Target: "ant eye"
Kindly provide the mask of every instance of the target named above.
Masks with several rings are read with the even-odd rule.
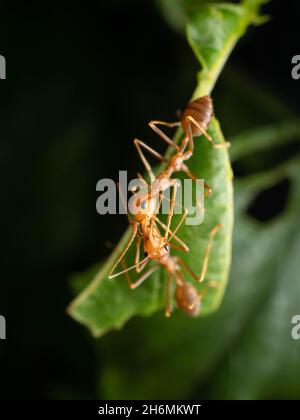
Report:
[[[144,255],[146,258],[148,255],[148,254],[145,250]]]
[[[171,251],[170,250],[170,247],[167,243],[164,247],[167,252]]]
[[[142,209],[146,209],[147,207],[147,201],[145,201],[141,203],[141,207]]]

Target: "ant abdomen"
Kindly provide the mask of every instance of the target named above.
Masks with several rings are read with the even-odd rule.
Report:
[[[192,284],[188,283],[183,283],[182,285],[178,286],[175,291],[175,298],[179,308],[185,313],[190,316],[196,316],[199,314],[201,307],[201,301],[197,290]]]
[[[193,136],[198,136],[203,134],[203,130],[206,131],[210,123],[213,116],[213,107],[212,100],[210,96],[203,96],[189,103],[186,108],[182,116],[181,122],[183,130],[187,133],[189,129],[189,125],[191,121],[191,117],[202,129],[202,130],[191,122],[191,128]]]

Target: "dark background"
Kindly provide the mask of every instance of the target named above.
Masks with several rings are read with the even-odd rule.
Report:
[[[65,308],[72,298],[68,280],[71,274],[84,269],[107,255],[106,240],[117,241],[126,224],[125,218],[98,216],[95,210],[97,180],[104,177],[117,179],[119,170],[127,169],[132,176],[141,168],[131,141],[135,136],[160,144],[147,127],[147,121],[153,118],[173,120],[178,109],[186,104],[195,85],[195,73],[198,66],[183,36],[168,26],[151,0],[103,0],[96,3],[29,2],[6,1],[1,3],[0,34],[0,54],[5,56],[7,64],[7,80],[0,81],[0,112],[1,134],[0,150],[1,192],[1,229],[2,247],[1,256],[0,313],[7,318],[7,340],[0,343],[0,376],[1,398],[98,398],[96,371],[96,358],[89,333],[66,315]],[[251,29],[235,50],[214,94],[217,116],[225,119],[224,132],[228,138],[252,122],[235,118],[236,109],[225,106],[232,79],[241,69],[257,86],[276,93],[284,113],[290,112],[295,116],[299,111],[300,82],[291,78],[291,57],[299,53],[299,2],[272,0],[264,9],[271,17],[270,22],[256,29]],[[256,217],[267,217],[281,204],[272,197],[251,209]],[[235,169],[236,176],[242,176],[247,166],[238,165]],[[276,193],[284,195],[285,184]],[[72,386],[72,396],[64,391]],[[273,118],[270,110],[269,121]]]

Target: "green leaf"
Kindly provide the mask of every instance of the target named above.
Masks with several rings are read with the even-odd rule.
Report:
[[[258,13],[260,6],[266,1],[260,0],[244,0],[241,5],[225,4],[206,4],[194,10],[189,15],[187,27],[187,36],[190,44],[196,56],[201,64],[202,69],[199,73],[198,77],[201,82],[193,95],[198,98],[211,91],[222,69],[237,41],[242,36],[249,25],[263,22],[264,20]]]
[[[206,279],[213,280],[218,283],[218,287],[214,289],[209,289],[203,302],[202,315],[215,311],[221,302],[226,285],[231,257],[231,236],[233,220],[232,187],[232,175],[227,150],[215,150],[208,141],[202,138],[196,141],[195,153],[189,164],[190,169],[200,178],[205,179],[213,189],[213,194],[206,201],[205,223],[198,226],[183,226],[179,234],[186,241],[191,250],[188,254],[183,256],[188,264],[198,273],[201,267],[210,230],[217,224],[221,223],[223,227],[214,239],[213,248]],[[71,316],[88,327],[95,336],[100,336],[112,328],[120,328],[127,320],[136,315],[150,315],[164,307],[164,274],[161,270],[156,273],[140,287],[133,291],[129,289],[123,276],[109,280],[108,274],[114,262],[130,237],[130,230],[127,230],[115,251],[97,274],[91,284],[70,304],[69,311]],[[250,1],[246,1],[243,7],[239,6],[209,5],[190,13],[188,24],[189,40],[195,52],[203,67],[194,96],[201,96],[210,93],[219,74],[232,48],[249,23],[257,21],[257,14],[249,7]],[[224,141],[218,122],[215,118],[211,124],[209,131],[216,143],[223,143]],[[128,262],[133,259],[133,248],[129,254]],[[212,32],[212,25],[217,25],[216,30]],[[200,35],[206,32],[208,36]],[[170,156],[169,149],[166,156]],[[181,135],[179,131],[177,138]]]
[[[206,0],[156,0],[156,3],[162,14],[166,20],[175,30],[184,31],[185,23],[187,16],[188,11],[205,3],[209,3],[218,2],[211,0],[212,1]]]
[[[185,22],[189,13],[199,8],[200,6],[210,4],[220,4],[219,0],[156,0],[156,3],[161,12],[170,25],[176,30],[183,31],[185,26]],[[252,11],[256,14],[256,18],[259,23],[263,21],[262,17],[260,16],[258,21],[257,11],[260,5],[267,1],[255,0],[248,0],[243,3],[244,7],[248,7],[248,10],[252,9]],[[225,4],[225,1],[222,3]]]

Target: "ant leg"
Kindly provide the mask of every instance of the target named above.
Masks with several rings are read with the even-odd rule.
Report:
[[[187,116],[187,118],[190,122],[190,127],[192,122],[202,133],[209,141],[213,142],[213,140],[212,138],[201,126],[192,116]],[[191,132],[191,129],[190,130]]]
[[[163,194],[161,194],[162,200],[162,201],[165,200],[171,203],[171,201],[168,197]],[[184,207],[180,204],[175,201],[174,205],[178,207],[182,210],[184,210]]]
[[[158,268],[158,266],[153,267],[144,274],[142,275],[140,279],[139,279],[135,282],[133,282],[128,270],[127,264],[126,263],[124,258],[122,261],[122,265],[124,269],[124,274],[126,278],[128,285],[128,286],[130,289],[134,289],[137,287],[147,278],[154,272],[153,268]]]
[[[131,288],[132,280],[130,275],[128,271],[127,272],[128,268],[127,265],[125,261],[125,258],[124,258],[121,263],[124,270],[124,274],[126,278],[127,282],[129,288]]]
[[[165,315],[168,319],[171,315],[170,296],[170,275],[171,274],[167,273],[166,278],[166,300]]]
[[[137,176],[140,181],[141,181],[147,188],[148,184],[146,181],[139,172],[137,172]],[[132,186],[130,189],[130,190],[133,195],[136,191],[138,187],[139,186]]]
[[[137,265],[136,270],[137,273],[141,272],[143,269],[143,267],[141,266],[139,266],[140,254],[141,237],[139,233],[138,232],[136,243],[136,247],[135,264]]]
[[[173,186],[173,190],[172,194],[170,210],[168,215],[167,222],[167,228],[165,232],[164,239],[167,239],[169,234],[171,222],[173,216],[174,210],[174,205],[176,197],[178,185],[176,180],[174,180],[170,183],[170,187]]]
[[[139,240],[140,243],[141,241],[141,236],[138,236],[138,240],[137,240],[136,245],[136,255],[135,260],[136,270],[138,273],[142,271],[148,260],[144,261],[145,262],[141,265],[139,265],[140,246],[138,243]],[[112,249],[116,246],[111,242],[106,240],[105,245],[106,247],[111,250]],[[125,256],[121,262],[121,265],[122,263],[124,269],[127,268],[127,265],[125,261]],[[182,242],[185,245],[179,238],[177,239]],[[187,250],[186,249],[182,249],[185,250]],[[188,249],[186,246],[187,249],[188,251]]]
[[[124,257],[132,243],[136,236],[138,231],[138,225],[136,224],[132,224],[132,233],[131,237],[126,246],[123,252],[122,252],[113,266],[109,274],[109,278],[115,277],[122,273],[117,274],[113,274],[114,271],[120,262]]]
[[[188,246],[178,237],[175,235],[174,234],[173,239],[176,240],[180,245],[181,243],[181,248],[179,248],[185,251],[188,252],[189,250]],[[167,227],[166,225],[157,218],[156,217],[155,221],[159,223],[162,228],[166,231]],[[173,233],[170,229],[169,231],[172,236]],[[173,246],[175,245],[171,244],[169,245],[175,247]]]
[[[194,144],[192,130],[191,126],[191,122],[189,120],[188,129],[189,133],[185,135],[185,136],[181,144],[181,150],[180,148],[181,153],[184,153],[184,156],[185,160],[190,158],[193,154],[194,150]],[[188,152],[184,152],[186,148],[187,144],[189,144],[189,148]]]
[[[209,238],[206,248],[205,253],[203,264],[200,275],[198,276],[197,280],[200,284],[204,279],[207,271],[208,263],[211,251],[213,238],[220,229],[223,226],[220,224],[218,224],[210,231]]]
[[[140,265],[139,263],[140,259],[140,250],[141,240],[141,236],[139,232],[137,232],[136,249],[135,262],[136,272],[139,273],[143,270],[148,261],[149,260],[143,261],[145,262]],[[126,270],[124,274],[129,282],[129,287],[131,287],[130,284],[132,283],[131,278],[127,270],[127,266],[125,262],[125,257],[122,262],[123,262],[123,265]]]
[[[196,280],[197,280],[197,276],[196,275],[192,270],[188,264],[181,258],[178,258],[179,263],[183,266],[192,277]]]
[[[160,154],[146,144],[140,140],[138,139],[134,139],[134,143],[136,148],[143,163],[150,177],[151,181],[154,181],[155,179],[152,169],[143,152],[141,148],[143,147],[145,149],[154,156],[161,161],[165,161],[165,158]]]
[[[162,199],[163,195],[161,194],[159,194],[159,197],[157,205],[155,212],[155,215],[157,215],[161,206],[162,202]]]
[[[208,196],[212,191],[211,187],[203,181],[199,180],[188,168],[188,167],[184,165],[182,168],[182,169],[187,175],[189,177],[196,182],[202,184],[205,190],[205,196]]]
[[[204,130],[201,126],[193,117],[189,116],[187,118],[197,127],[208,140],[212,143],[213,147],[221,149],[227,148],[231,145],[230,144],[229,142],[225,142],[225,144],[219,144],[215,143],[211,136]]]
[[[144,263],[143,261],[140,267],[141,267],[141,269],[140,271],[143,271],[144,268],[148,262],[149,258],[148,257],[145,261],[144,259]]]
[[[206,183],[201,180],[197,179],[198,178],[189,171],[189,170],[185,165],[182,169],[190,178],[194,180],[198,183],[203,186],[206,191],[204,196],[207,198],[212,191],[212,189]],[[175,205],[183,210],[185,210],[184,207],[175,201]],[[172,201],[167,197],[162,194],[162,198],[170,202]],[[161,222],[157,220],[159,223]]]
[[[175,236],[180,227],[185,219],[188,213],[188,211],[186,208],[179,222],[174,231],[173,231],[168,239],[169,242],[172,238],[175,238]]]
[[[147,188],[148,184],[146,181],[138,171],[137,173],[137,177]],[[138,187],[139,186],[135,186],[135,185],[131,187],[130,190],[133,195],[136,191]]]
[[[131,266],[125,270],[123,270],[115,274],[110,274],[109,277],[110,279],[118,276],[122,274],[124,274],[129,271],[135,268],[140,265],[144,266],[142,267],[144,268],[148,262],[149,261],[149,257],[148,256],[142,260],[137,264],[135,264]]]
[[[169,243],[169,246],[173,249],[183,251],[188,251],[188,249],[186,247],[177,245],[172,243]]]
[[[130,288],[133,289],[137,288],[140,284],[144,281],[152,274],[157,270],[159,266],[157,265],[156,265],[152,267],[145,273],[136,281],[135,282],[130,284]]]
[[[173,127],[180,126],[181,123],[179,122],[169,123],[161,121],[155,120],[153,120],[148,123],[148,124],[167,144],[175,148],[179,151],[180,149],[180,147],[164,133],[163,132],[160,128],[157,127],[157,125],[161,125],[169,127]]]
[[[197,282],[201,283],[204,279],[207,271],[209,259],[211,251],[212,246],[212,242],[215,235],[219,230],[222,226],[221,224],[218,224],[210,231],[209,238],[205,251],[205,254],[203,263],[201,271],[199,276],[198,276],[194,273],[190,267],[184,260],[180,258],[180,262],[183,266]]]
[[[178,207],[185,212],[186,211],[187,211],[182,205],[176,202],[176,200],[175,200],[174,204],[174,208],[176,206]],[[166,229],[166,225],[164,225],[157,217],[156,220],[164,229],[164,230]],[[167,201],[171,203],[171,200],[163,194],[162,195],[162,199]],[[178,241],[179,239],[175,234],[174,239]],[[173,231],[169,230],[170,233],[173,233],[171,232]],[[181,240],[180,241],[183,243]]]
[[[171,232],[171,235],[168,239],[168,234],[170,233],[170,229],[171,221],[173,217],[175,200],[177,191],[178,185],[176,180],[172,180],[169,186],[173,186],[173,190],[171,202],[171,207],[168,215],[167,228],[164,238],[169,241],[173,238],[183,222],[186,217],[188,213],[188,209],[184,209],[184,212],[177,226],[173,232]],[[181,205],[182,209],[184,208]]]
[[[121,191],[119,183],[117,183],[117,187],[119,192],[120,197],[123,208],[126,212],[126,215],[130,224],[133,225],[134,223],[134,222],[130,216],[128,212],[127,203],[123,194],[122,189]]]
[[[138,171],[137,175],[139,180],[141,180],[144,184],[148,185],[146,181],[140,173]]]

